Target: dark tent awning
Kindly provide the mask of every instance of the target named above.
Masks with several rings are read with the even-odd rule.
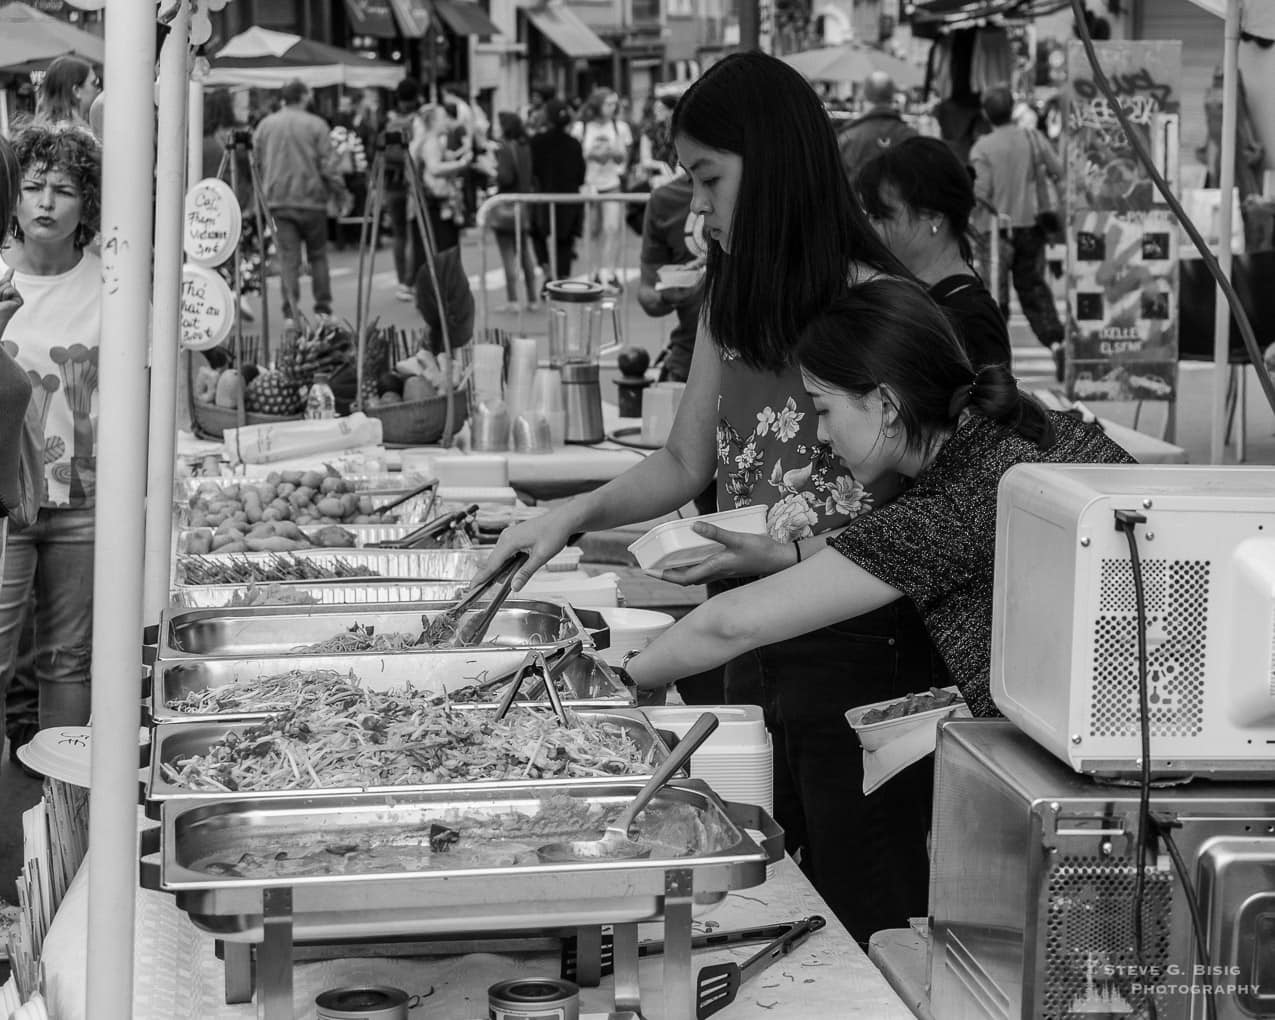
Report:
[[[484,37],[501,34],[498,28],[479,5],[471,0],[434,0],[434,7],[439,17],[456,35]]]
[[[530,8],[525,11],[532,24],[568,57],[583,59],[610,56],[613,49],[573,12],[560,2],[551,2],[540,8]]]

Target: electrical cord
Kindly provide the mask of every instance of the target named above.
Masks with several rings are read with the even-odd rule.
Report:
[[[1253,328],[1229,279],[1221,270],[1219,263],[1201,234],[1184,210],[1168,183],[1156,168],[1153,158],[1140,134],[1135,130],[1101,67],[1085,20],[1083,0],[1070,0],[1075,17],[1075,27],[1092,70],[1095,84],[1106,100],[1140,161],[1147,170],[1151,179],[1199,252],[1206,267],[1225,296],[1260,384],[1271,408],[1275,411],[1275,382],[1264,366],[1263,356],[1256,339]]]
[[[1172,829],[1180,827],[1181,823],[1169,816],[1153,812],[1152,819],[1158,835],[1164,842],[1183,887],[1195,936],[1197,958],[1206,976],[1213,974],[1207,942],[1207,935],[1199,905],[1197,892],[1186,867],[1185,861],[1172,835]],[[1217,1020],[1216,993],[1210,992],[1205,995],[1206,1020]]]
[[[1147,518],[1140,513],[1116,510],[1114,527],[1125,535],[1129,550],[1136,609],[1136,636],[1138,652],[1138,690],[1140,733],[1139,801],[1134,853],[1135,881],[1132,909],[1132,921],[1136,964],[1140,980],[1148,976],[1145,960],[1143,913],[1145,894],[1145,864],[1147,835],[1151,827],[1150,812],[1150,739],[1149,706],[1147,684],[1146,606],[1140,559],[1134,530],[1137,524],[1145,524]],[[1158,1012],[1153,992],[1147,992],[1145,998],[1149,1020],[1158,1020]]]

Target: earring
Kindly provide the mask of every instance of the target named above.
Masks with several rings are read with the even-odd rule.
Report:
[[[937,235],[939,229],[937,224],[933,223],[931,225],[931,235]]]

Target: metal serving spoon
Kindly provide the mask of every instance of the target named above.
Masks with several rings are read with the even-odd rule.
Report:
[[[636,817],[719,725],[718,716],[707,712],[702,714],[693,726],[681,739],[675,748],[611,825],[607,826],[602,837],[596,840],[579,840],[545,845],[538,848],[537,853],[542,863],[559,863],[583,860],[621,860],[645,858],[650,855],[652,849],[629,838],[628,831]]]

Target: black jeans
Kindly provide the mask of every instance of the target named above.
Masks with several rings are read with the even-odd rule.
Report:
[[[932,756],[912,765],[869,796],[862,793],[862,750],[843,713],[850,708],[951,682],[912,602],[901,600],[879,611],[754,652],[727,665],[727,700],[762,704],[774,743],[774,816],[785,831],[787,852],[800,856],[801,867],[823,898],[857,941],[864,944],[875,931],[906,926],[908,917],[927,914],[929,865],[926,844],[932,801]]]

